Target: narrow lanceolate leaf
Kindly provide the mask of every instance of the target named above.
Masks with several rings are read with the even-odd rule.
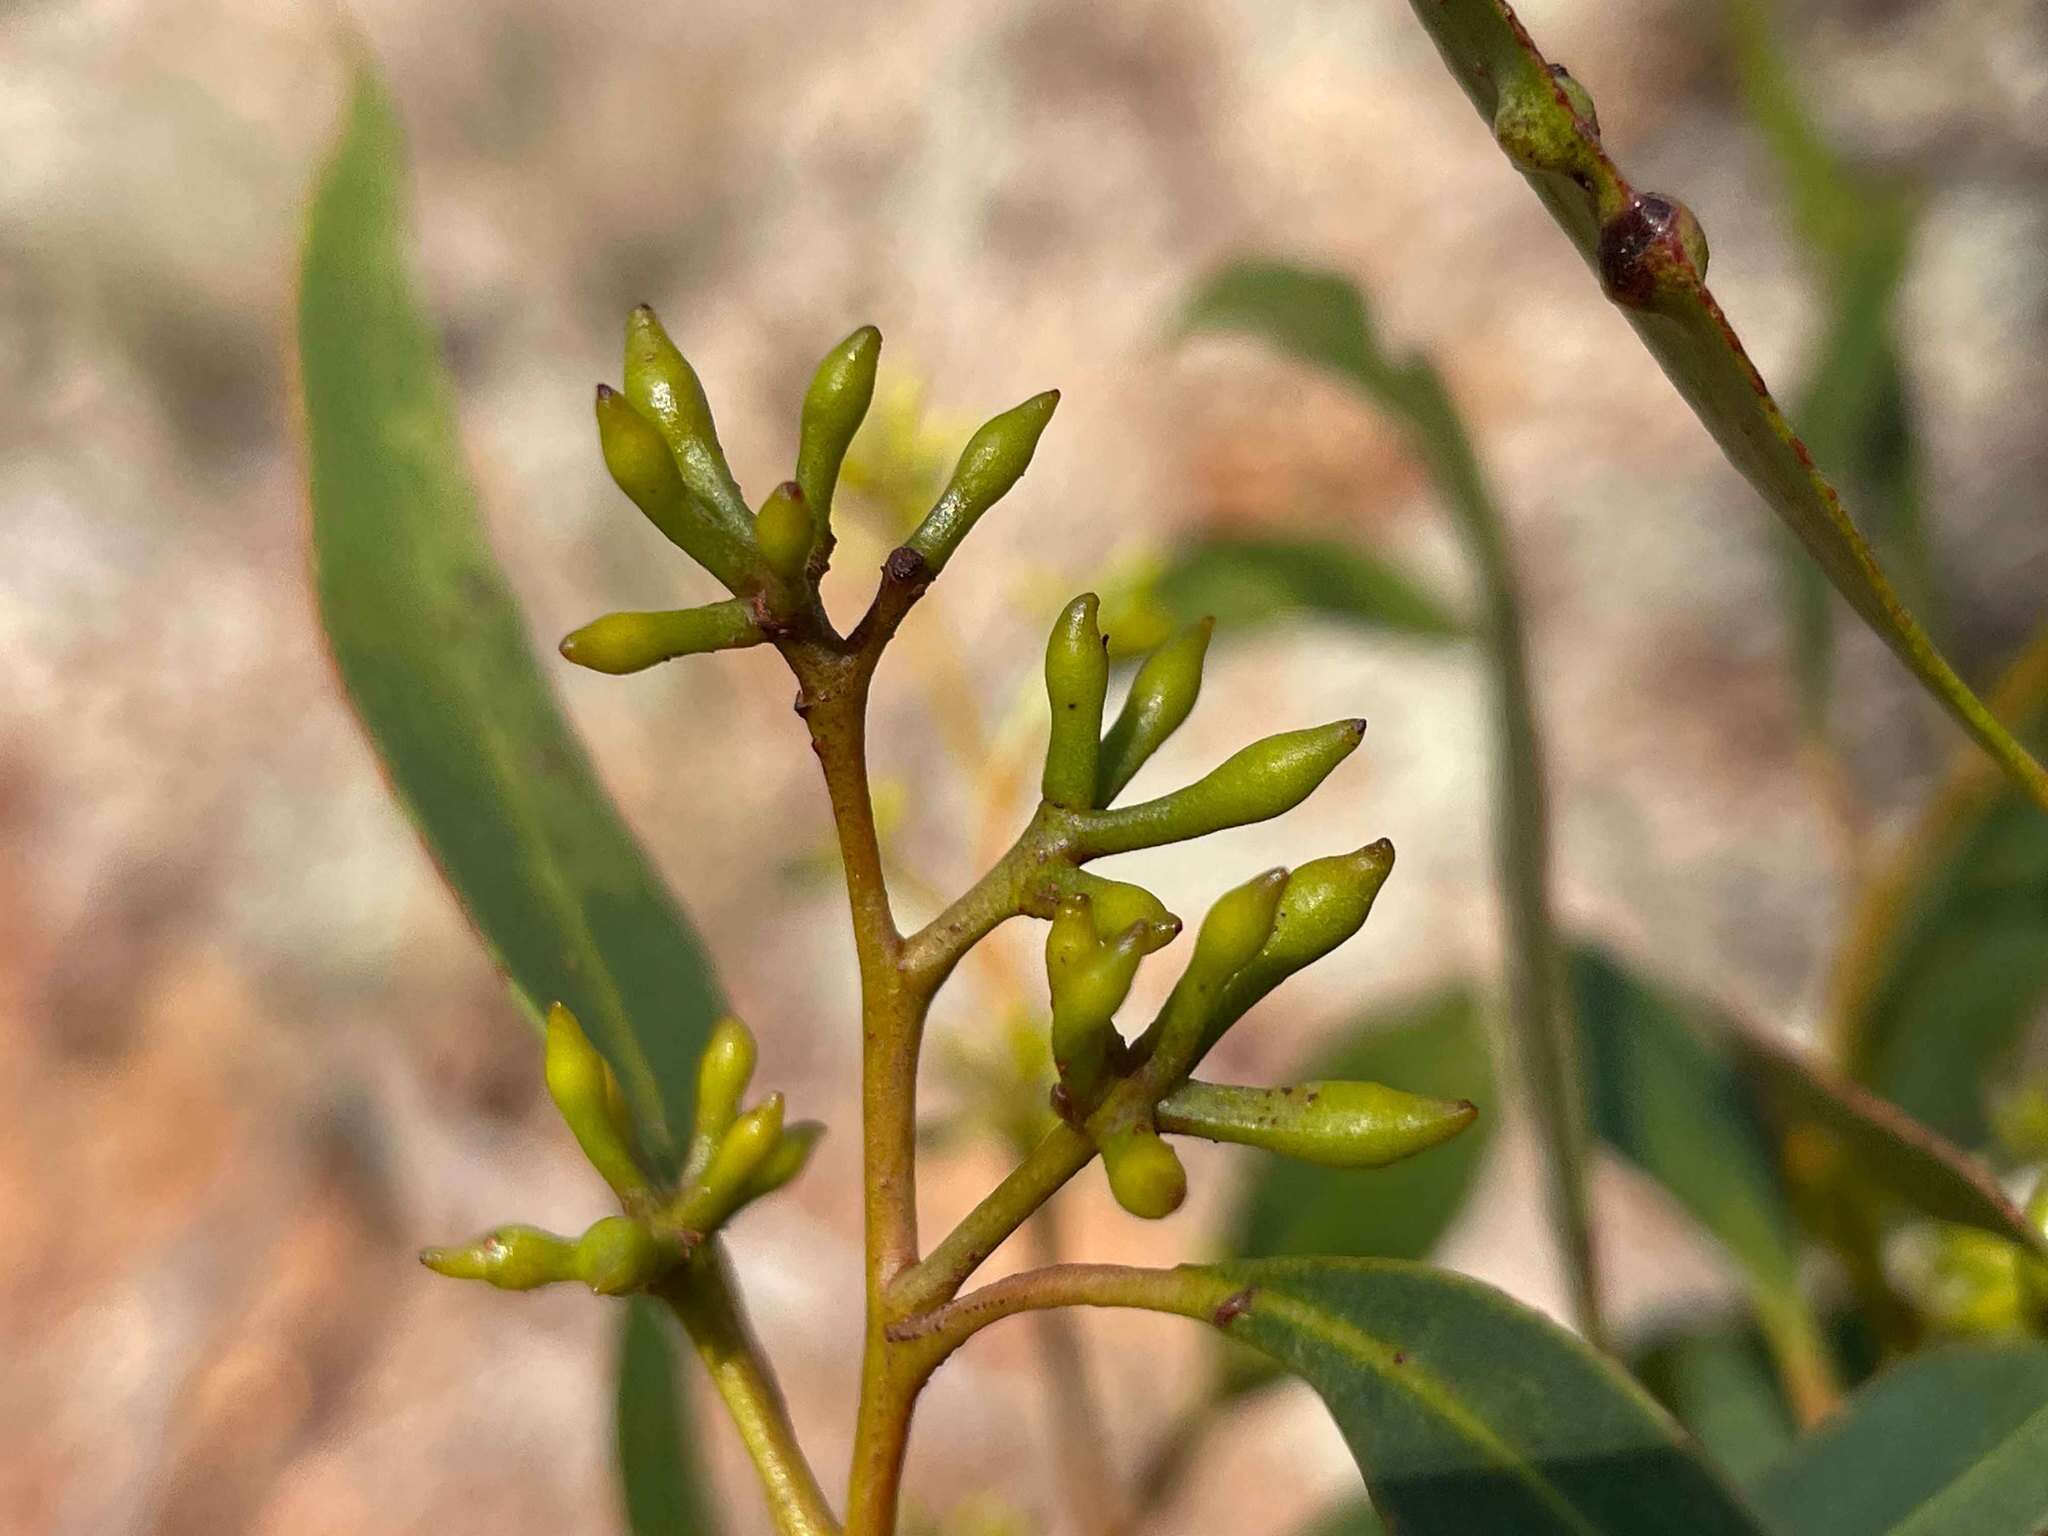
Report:
[[[340,675],[397,791],[444,874],[538,1027],[549,1004],[565,1001],[612,1064],[651,1155],[669,1162],[689,1124],[694,1056],[717,1006],[717,987],[697,941],[608,800],[538,670],[531,641],[487,544],[457,437],[452,388],[406,265],[401,132],[381,84],[364,68],[342,137],[322,175],[310,214],[299,293],[299,351],[320,609]],[[709,1536],[716,1528],[698,1496],[672,1354],[647,1301],[629,1309],[619,1378],[618,1440],[635,1536]]]
[[[1567,89],[1503,0],[1411,0],[1412,8],[1511,161],[1521,170],[1724,454],[1795,533],[1843,596],[1955,718],[2044,807],[2048,807],[2048,774],[1960,678],[1900,601],[1864,537],[1779,409],[1704,280],[1707,248],[1695,222],[1675,199],[1637,191],[1607,155],[1596,127],[1575,112]]]
[[[1757,1086],[1761,1100],[1784,1134],[1816,1133],[1836,1145],[1851,1176],[1912,1215],[1978,1228],[2048,1256],[2048,1240],[2007,1197],[1990,1168],[1894,1106],[1848,1081],[1748,1032],[1734,1032],[1728,1036],[1738,1062]]]
[[[705,1483],[686,1433],[686,1401],[678,1374],[678,1357],[660,1303],[642,1295],[626,1299],[620,1340],[615,1419],[616,1448],[628,1530],[632,1536],[713,1536],[717,1529],[701,1489]]]
[[[1231,1339],[1263,1352],[1308,1381],[1324,1399],[1362,1471],[1375,1508],[1401,1536],[1471,1536],[1477,1532],[1512,1532],[1519,1536],[1758,1536],[1764,1528],[1647,1394],[1617,1367],[1564,1329],[1487,1286],[1451,1273],[1399,1261],[1288,1260],[1227,1265],[1201,1273],[1214,1281],[1213,1319]]]
[[[717,990],[698,942],[606,796],[540,672],[532,642],[486,539],[457,434],[452,388],[406,263],[400,130],[382,87],[366,73],[358,83],[344,133],[318,184],[305,243],[299,305],[299,365],[310,476],[315,568],[321,615],[341,678],[398,794],[448,881],[537,1026],[550,1003],[566,1002],[613,1066],[651,1156],[670,1164],[687,1128],[695,1053],[716,1010]]]
[[[1331,372],[1381,409],[1405,432],[1455,523],[1479,576],[1485,640],[1498,717],[1497,851],[1507,928],[1507,991],[1510,1028],[1547,1154],[1551,1214],[1571,1281],[1579,1324],[1594,1338],[1600,1334],[1599,1297],[1587,1186],[1587,1130],[1575,1027],[1565,1011],[1559,949],[1549,892],[1549,825],[1542,753],[1530,688],[1518,586],[1504,521],[1449,392],[1427,358],[1390,356],[1380,346],[1359,288],[1339,275],[1279,263],[1251,262],[1225,269],[1196,294],[1185,315],[1188,328],[1258,335],[1300,361]]]
[[[1365,631],[1430,642],[1466,638],[1470,629],[1446,601],[1394,565],[1347,542],[1331,540],[1207,536],[1178,547],[1150,593],[1174,620],[1185,623],[1213,616],[1224,635],[1237,639],[1282,619],[1311,619]]]
[[[1604,952],[1582,947],[1571,957],[1570,972],[1575,1009],[1585,1034],[1594,1127],[1603,1141],[1665,1189],[1740,1265],[1772,1349],[1803,1414],[1811,1418],[1825,1406],[1831,1392],[1825,1352],[1799,1282],[1800,1243],[1789,1196],[1780,1178],[1776,1137],[1753,1101],[1753,1090],[1729,1052],[1730,1030],[1690,999],[1632,976]]]
[[[1953,1347],[1914,1357],[1888,1371],[1852,1398],[1841,1415],[1792,1449],[1757,1485],[1757,1501],[1789,1536],[1810,1532],[1836,1536],[2037,1536],[2048,1527],[2048,1344]]]
[[[1298,1076],[1368,1080],[1396,1084],[1409,1091],[1475,1103],[1479,1116],[1462,1134],[1414,1159],[1366,1173],[1324,1168],[1276,1156],[1259,1156],[1227,1227],[1229,1252],[1244,1257],[1340,1256],[1420,1259],[1428,1254],[1463,1209],[1477,1183],[1494,1125],[1494,1082],[1479,1001],[1471,988],[1455,984],[1421,999],[1357,1021],[1334,1047],[1303,1067]]]
[[[1835,970],[1832,1006],[1835,1051],[1851,1075],[1943,1135],[1969,1148],[1989,1139],[1986,1104],[1990,1089],[2048,997],[2048,827],[2029,802],[1974,755],[1960,760],[1860,896]],[[2011,666],[1993,696],[1993,708],[2029,741],[2041,741],[2048,704],[2048,630],[2042,631]]]

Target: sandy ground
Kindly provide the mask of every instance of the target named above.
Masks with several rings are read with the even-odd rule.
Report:
[[[756,490],[786,473],[797,393],[816,353],[860,321],[882,326],[892,378],[923,387],[947,433],[1052,383],[1065,401],[1024,491],[988,522],[914,623],[877,699],[877,772],[921,807],[892,845],[899,867],[946,891],[972,878],[982,820],[1016,821],[939,742],[932,707],[963,667],[997,742],[1027,739],[1042,630],[1061,599],[1183,530],[1212,526],[1353,530],[1458,593],[1461,558],[1400,442],[1345,395],[1236,344],[1175,345],[1168,324],[1189,285],[1227,255],[1272,250],[1340,267],[1366,283],[1388,336],[1432,352],[1471,417],[1515,528],[1559,813],[1559,900],[1569,920],[1795,1034],[1811,1014],[1847,877],[1799,754],[1769,527],[1494,149],[1396,0],[1051,0],[586,8],[556,0],[356,7],[412,126],[423,268],[447,339],[494,539],[544,638],[599,612],[704,596],[604,481],[587,414],[630,302],[656,302],[709,381],[739,477]],[[578,1227],[601,1195],[539,1093],[534,1046],[393,806],[339,697],[312,623],[285,357],[299,206],[344,89],[333,12],[274,0],[17,0],[0,9],[0,1232],[0,1525],[26,1533],[552,1531],[614,1527],[605,1425],[611,1318],[586,1296],[501,1297],[424,1276],[415,1247],[514,1216]],[[2048,17],[2034,0],[1825,0],[1795,7],[1794,37],[1830,129],[1925,189],[1925,229],[1902,310],[1956,646],[1979,672],[2025,633],[2047,584]],[[833,1487],[848,1440],[858,1284],[850,947],[828,875],[822,802],[772,658],[749,654],[625,681],[562,674],[559,691],[764,1039],[764,1080],[838,1127],[837,1152],[733,1239],[758,1314]],[[1402,863],[1365,937],[1232,1038],[1231,1071],[1276,1076],[1347,1016],[1439,978],[1495,971],[1483,681],[1466,653],[1318,632],[1218,649],[1201,713],[1150,772],[1165,786],[1265,730],[1363,712],[1369,742],[1309,809],[1143,866],[1185,913],[1253,869],[1391,835]],[[1525,19],[1597,95],[1609,145],[1642,183],[1684,195],[1712,235],[1715,286],[1770,377],[1796,377],[1818,313],[1767,159],[1737,111],[1712,10],[1671,0],[1531,0]],[[1043,1477],[1047,1419],[1027,1328],[996,1331],[937,1382],[913,1454],[912,1501],[941,1514],[992,1497],[1043,1531],[1076,1531]],[[1211,1441],[1160,1532],[1282,1532],[1355,1478],[1313,1400],[1283,1393]],[[1874,644],[1849,643],[1842,710],[1854,775],[1875,826],[1912,801],[1951,743]],[[1188,1330],[1122,1317],[1085,1320],[1118,1466],[1137,1461],[1198,1363]],[[1601,1176],[1603,1235],[1624,1315],[1722,1289],[1714,1264],[1665,1209],[1616,1169]],[[1555,1310],[1562,1295],[1515,1125],[1445,1259]],[[1092,1176],[1065,1197],[1072,1250],[1097,1258],[1202,1255],[1238,1164],[1199,1156],[1190,1211],[1158,1230],[1122,1218]],[[938,1230],[1001,1171],[995,1151],[969,1148],[928,1164],[924,1219]],[[942,1002],[939,1032],[970,1038],[1013,999],[973,974]],[[766,1530],[725,1427],[706,1423],[734,1534]],[[873,531],[834,596],[855,603]]]

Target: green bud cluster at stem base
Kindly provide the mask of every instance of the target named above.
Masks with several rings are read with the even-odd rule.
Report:
[[[697,1115],[683,1171],[674,1188],[659,1188],[634,1152],[635,1130],[613,1073],[569,1009],[557,1002],[548,1012],[544,1070],[549,1092],[588,1160],[620,1198],[623,1213],[601,1219],[573,1242],[527,1225],[505,1225],[464,1246],[423,1250],[421,1261],[439,1273],[517,1291],[575,1279],[603,1295],[641,1291],[688,1261],[698,1246],[745,1205],[783,1187],[799,1176],[825,1129],[815,1121],[785,1124],[783,1096],[776,1092],[742,1113],[741,1107],[758,1055],[752,1033],[734,1017],[720,1020],[700,1058]]]

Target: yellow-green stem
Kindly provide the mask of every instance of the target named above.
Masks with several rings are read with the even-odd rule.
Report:
[[[799,1445],[781,1393],[749,1328],[715,1238],[699,1249],[689,1266],[660,1287],[659,1293],[678,1316],[704,1364],[756,1468],[781,1536],[838,1536],[839,1527]]]

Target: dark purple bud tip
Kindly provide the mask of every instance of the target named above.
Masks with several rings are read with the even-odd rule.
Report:
[[[601,402],[611,399],[617,393],[608,384],[600,382],[595,386],[596,399]]]

